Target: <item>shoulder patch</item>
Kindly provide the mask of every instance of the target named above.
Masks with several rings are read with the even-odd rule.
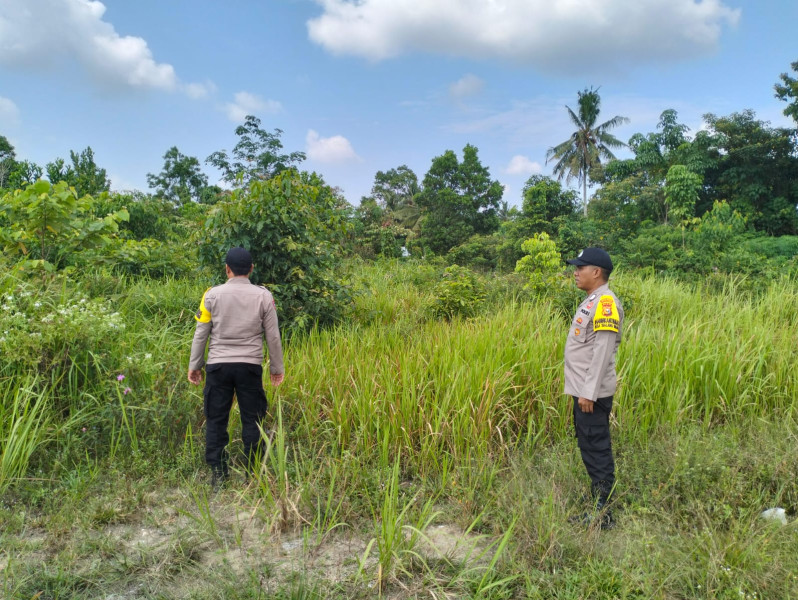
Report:
[[[212,288],[208,288],[203,295],[201,301],[199,308],[197,312],[194,317],[196,321],[202,323],[206,323],[211,322],[211,314],[206,307],[205,303],[205,299],[208,292]]]
[[[605,331],[618,332],[620,327],[620,319],[618,309],[614,298],[610,295],[603,295],[599,300],[597,309],[593,319],[594,331]]]

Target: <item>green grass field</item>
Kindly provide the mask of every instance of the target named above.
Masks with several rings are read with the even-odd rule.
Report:
[[[721,286],[687,286],[674,281],[619,273],[611,283],[627,308],[624,336],[618,359],[620,381],[612,427],[618,474],[615,530],[604,531],[572,525],[567,518],[581,512],[588,484],[571,431],[570,401],[562,393],[562,351],[576,289],[534,299],[511,277],[483,278],[488,295],[476,318],[448,322],[431,319],[429,308],[441,270],[428,264],[350,263],[344,276],[357,289],[352,315],[338,327],[292,338],[286,346],[286,384],[270,394],[270,427],[276,431],[258,478],[247,487],[239,474],[229,488],[214,496],[203,463],[202,390],[189,385],[185,376],[196,307],[206,281],[118,279],[102,272],[82,274],[79,280],[25,283],[0,274],[0,596],[9,598],[653,598],[784,599],[798,597],[798,525],[768,522],[758,516],[763,509],[782,506],[793,519],[798,505],[798,377],[792,316],[798,313],[798,283],[787,279],[764,285],[729,279]],[[240,426],[234,412],[231,451],[240,451]]]

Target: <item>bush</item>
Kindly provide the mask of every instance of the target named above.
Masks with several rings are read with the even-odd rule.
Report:
[[[102,376],[100,365],[104,357],[112,353],[125,329],[125,321],[112,302],[104,299],[91,299],[82,294],[69,292],[66,283],[55,281],[51,287],[44,288],[26,283],[20,283],[0,295],[0,375],[13,378],[23,372],[41,377],[41,382],[53,382],[58,403],[54,408],[64,415],[78,397],[74,395],[74,389],[82,389]]]
[[[555,243],[544,231],[523,242],[522,250],[527,254],[516,263],[516,272],[524,274],[527,279],[526,288],[535,293],[540,293],[558,284],[558,277],[562,270],[561,265],[561,258]]]
[[[479,269],[483,271],[493,271],[497,266],[498,249],[501,243],[500,237],[493,235],[488,236],[480,235],[474,235],[462,244],[453,248],[448,252],[447,257],[450,263],[462,266],[468,266]]]
[[[177,211],[172,203],[138,192],[130,193],[121,193],[105,194],[97,198],[93,204],[93,213],[98,217],[121,210],[126,210],[129,216],[128,220],[119,226],[120,234],[124,237],[135,240],[154,239],[162,242],[178,240],[187,233],[178,227],[178,215]]]
[[[471,270],[457,265],[453,265],[445,269],[443,277],[434,288],[434,298],[429,311],[434,318],[450,320],[456,317],[471,317],[477,314],[485,298],[485,292],[484,287]]]
[[[78,197],[74,189],[63,182],[53,185],[44,180],[40,180],[21,190],[6,194],[0,200],[0,242],[9,256],[17,259],[23,268],[51,272],[71,266],[107,261],[111,260],[107,249],[117,237],[120,222],[128,220],[129,216],[124,209],[98,217],[93,214],[94,199],[89,196]]]

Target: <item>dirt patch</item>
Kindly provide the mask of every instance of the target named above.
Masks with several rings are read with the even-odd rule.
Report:
[[[8,549],[0,552],[0,573],[14,578],[13,565],[45,563],[64,548],[69,549],[74,573],[106,580],[105,599],[130,600],[157,595],[167,589],[172,598],[188,597],[208,583],[196,576],[196,572],[212,573],[224,579],[236,580],[230,576],[257,577],[264,591],[275,590],[299,578],[324,585],[354,585],[358,571],[363,571],[364,585],[374,584],[378,570],[378,544],[374,542],[366,555],[372,537],[349,528],[339,528],[322,537],[310,528],[279,533],[276,520],[259,505],[247,506],[245,498],[229,492],[210,498],[200,498],[184,490],[174,489],[154,498],[127,522],[96,526],[89,529],[76,527],[52,540],[44,530],[30,529],[19,535],[7,534]],[[485,545],[484,538],[464,531],[455,524],[431,524],[418,540],[413,550],[431,564],[442,559],[454,563],[478,564]]]

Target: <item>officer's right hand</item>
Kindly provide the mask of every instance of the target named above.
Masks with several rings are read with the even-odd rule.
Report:
[[[188,369],[188,380],[191,384],[195,385],[199,385],[202,379],[202,375],[201,370],[194,370]]]
[[[270,374],[270,378],[272,386],[277,387],[283,382],[284,378],[284,374]]]

